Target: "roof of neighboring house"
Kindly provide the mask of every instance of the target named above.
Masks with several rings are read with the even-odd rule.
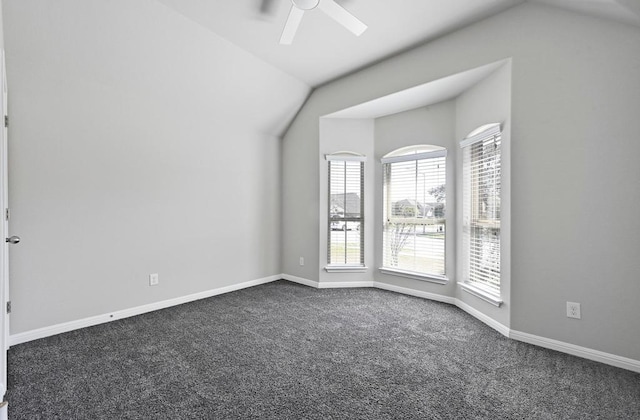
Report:
[[[337,207],[343,210],[345,214],[345,216],[350,215],[360,215],[360,196],[356,193],[347,193],[345,194],[341,193],[339,194],[331,194],[330,203],[331,208]],[[346,203],[344,202],[346,197]]]
[[[392,209],[393,215],[398,216],[406,216],[405,209],[411,209],[416,208],[418,217],[428,215],[429,212],[435,210],[441,210],[445,208],[445,203],[432,202],[428,203],[420,203],[415,200],[411,199],[404,199],[392,203]]]

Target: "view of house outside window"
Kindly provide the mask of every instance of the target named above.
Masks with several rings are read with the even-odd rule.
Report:
[[[407,271],[426,275],[445,276],[446,202],[446,150],[432,146],[417,146],[410,149],[404,149],[398,153],[392,153],[383,158],[384,191],[383,268]]]
[[[364,161],[329,160],[329,198],[328,241],[328,264],[333,265],[364,265],[363,205],[364,201]]]

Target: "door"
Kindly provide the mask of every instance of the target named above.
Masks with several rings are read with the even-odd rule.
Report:
[[[9,330],[8,301],[8,277],[9,273],[8,260],[9,247],[10,241],[17,243],[18,237],[8,238],[8,193],[7,136],[8,132],[7,105],[7,87],[5,69],[4,51],[0,49],[2,92],[2,98],[0,112],[1,124],[0,136],[0,225],[0,338],[0,420],[7,419],[7,406],[4,401],[7,388],[7,355]]]

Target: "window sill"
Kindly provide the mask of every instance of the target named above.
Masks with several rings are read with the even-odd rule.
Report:
[[[367,272],[367,267],[363,265],[328,265],[323,268],[329,273],[337,272],[342,273],[363,273]]]
[[[461,288],[468,293],[493,305],[499,308],[503,304],[503,300],[500,299],[500,297],[478,287],[468,283],[460,283]]]
[[[379,269],[380,273],[391,275],[414,279],[429,282],[443,285],[448,283],[449,279],[445,276],[433,275],[410,271],[381,267]]]

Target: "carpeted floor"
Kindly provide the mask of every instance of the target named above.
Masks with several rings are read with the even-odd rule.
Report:
[[[635,373],[510,340],[453,306],[374,289],[316,289],[280,281],[16,346],[9,350],[9,399],[10,419],[465,419],[640,419],[640,375]]]

